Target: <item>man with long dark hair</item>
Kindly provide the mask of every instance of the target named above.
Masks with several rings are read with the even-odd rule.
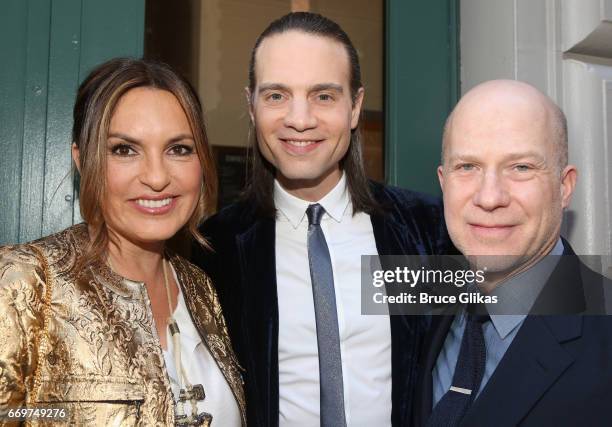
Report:
[[[247,91],[253,138],[250,184],[242,200],[209,219],[201,228],[215,252],[197,251],[194,258],[212,277],[217,286],[233,343],[244,372],[249,424],[260,426],[289,425],[406,425],[410,416],[410,404],[416,377],[416,359],[424,327],[421,317],[361,315],[360,285],[361,255],[443,253],[447,240],[440,203],[435,199],[369,182],[364,171],[358,129],[358,124],[364,95],[357,52],[346,33],[336,23],[318,14],[293,12],[271,23],[257,40],[251,56]]]

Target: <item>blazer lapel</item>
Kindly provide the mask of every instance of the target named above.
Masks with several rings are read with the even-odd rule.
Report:
[[[562,313],[566,315],[529,315],[524,322],[491,378],[464,419],[465,425],[488,425],[492,422],[500,426],[499,414],[503,414],[503,425],[516,425],[554,382],[572,363],[574,359],[563,347],[563,343],[580,338],[582,330],[582,316],[569,314],[582,312],[585,308],[583,286],[580,274],[580,264],[568,243],[563,241],[564,249],[563,255],[534,304],[532,313]]]
[[[236,237],[238,250],[239,262],[242,270],[241,275],[244,279],[242,286],[244,324],[242,325],[243,339],[250,353],[247,357],[247,365],[248,387],[252,389],[248,396],[258,396],[257,401],[248,401],[247,412],[254,415],[258,425],[273,426],[278,424],[278,308],[275,257],[275,220],[271,218],[257,220],[250,228]]]
[[[172,255],[171,262],[176,272],[179,284],[185,300],[192,321],[202,340],[213,357],[231,389],[236,399],[241,412],[242,424],[246,425],[246,409],[245,399],[239,364],[233,351],[221,311],[220,304],[215,294],[214,288],[209,278],[200,270],[194,268],[178,255]]]
[[[425,320],[420,316],[410,316],[390,315],[392,366],[392,424],[396,426],[405,425],[409,421],[411,404],[416,377],[416,360],[420,347]],[[392,214],[376,214],[371,216],[371,220],[378,253],[380,255],[417,254],[417,249],[408,241],[409,233],[405,225],[393,219]]]
[[[432,316],[432,322],[429,331],[426,335],[419,361],[415,403],[414,408],[414,426],[423,426],[431,414],[433,402],[433,387],[432,372],[434,368],[440,352],[441,351],[454,318],[455,317],[451,315],[437,316]]]
[[[486,426],[490,425],[505,426],[516,426],[530,409],[558,378],[574,361],[574,357],[563,348],[562,343],[578,338],[581,334],[582,324],[582,316],[528,316],[500,364],[464,419],[462,424],[472,426]]]

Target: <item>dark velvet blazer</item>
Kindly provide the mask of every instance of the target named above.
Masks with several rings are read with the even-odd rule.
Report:
[[[233,344],[243,370],[247,403],[248,425],[265,427],[278,425],[279,411],[278,342],[278,309],[275,255],[275,219],[258,217],[252,204],[241,202],[224,209],[204,223],[200,230],[210,243],[215,252],[194,248],[193,261],[205,270],[217,288]],[[443,219],[443,210],[439,199],[408,191],[372,183],[373,196],[384,207],[384,212],[370,216],[379,255],[404,254],[439,254],[448,250],[449,242]],[[416,363],[427,322],[422,317],[412,316],[390,316],[392,343],[392,423],[397,426],[405,426],[410,419],[412,392],[416,384]]]
[[[592,315],[533,315],[529,314],[491,377],[460,425],[471,426],[608,426],[612,424],[612,316]],[[612,282],[585,266],[576,255],[564,239],[564,254],[533,306],[540,313],[606,313],[604,291],[611,290]],[[432,372],[453,320],[453,316],[434,316],[431,329],[426,336],[419,365],[413,425],[424,426],[432,410]],[[549,298],[559,293],[563,294],[563,298]]]

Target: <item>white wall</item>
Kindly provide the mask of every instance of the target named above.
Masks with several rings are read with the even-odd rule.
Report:
[[[498,78],[509,78],[528,82],[546,93],[560,105],[567,115],[569,128],[570,162],[578,166],[579,172],[578,187],[571,206],[566,214],[563,232],[578,254],[612,255],[612,4],[612,0],[461,0],[461,88],[463,93],[483,81]]]

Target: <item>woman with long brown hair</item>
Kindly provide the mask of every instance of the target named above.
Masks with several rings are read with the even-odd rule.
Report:
[[[196,227],[209,214],[216,191],[216,177],[204,127],[201,105],[193,88],[166,65],[143,60],[115,59],[98,66],[81,84],[75,104],[72,155],[80,177],[80,209],[85,222],[31,243],[0,248],[0,403],[1,412],[24,415],[17,408],[52,408],[62,410],[50,414],[74,425],[209,425],[213,415],[216,423],[229,426],[244,423],[245,407],[240,368],[234,355],[214,288],[204,272],[170,250],[166,241],[182,232],[206,246]]]

